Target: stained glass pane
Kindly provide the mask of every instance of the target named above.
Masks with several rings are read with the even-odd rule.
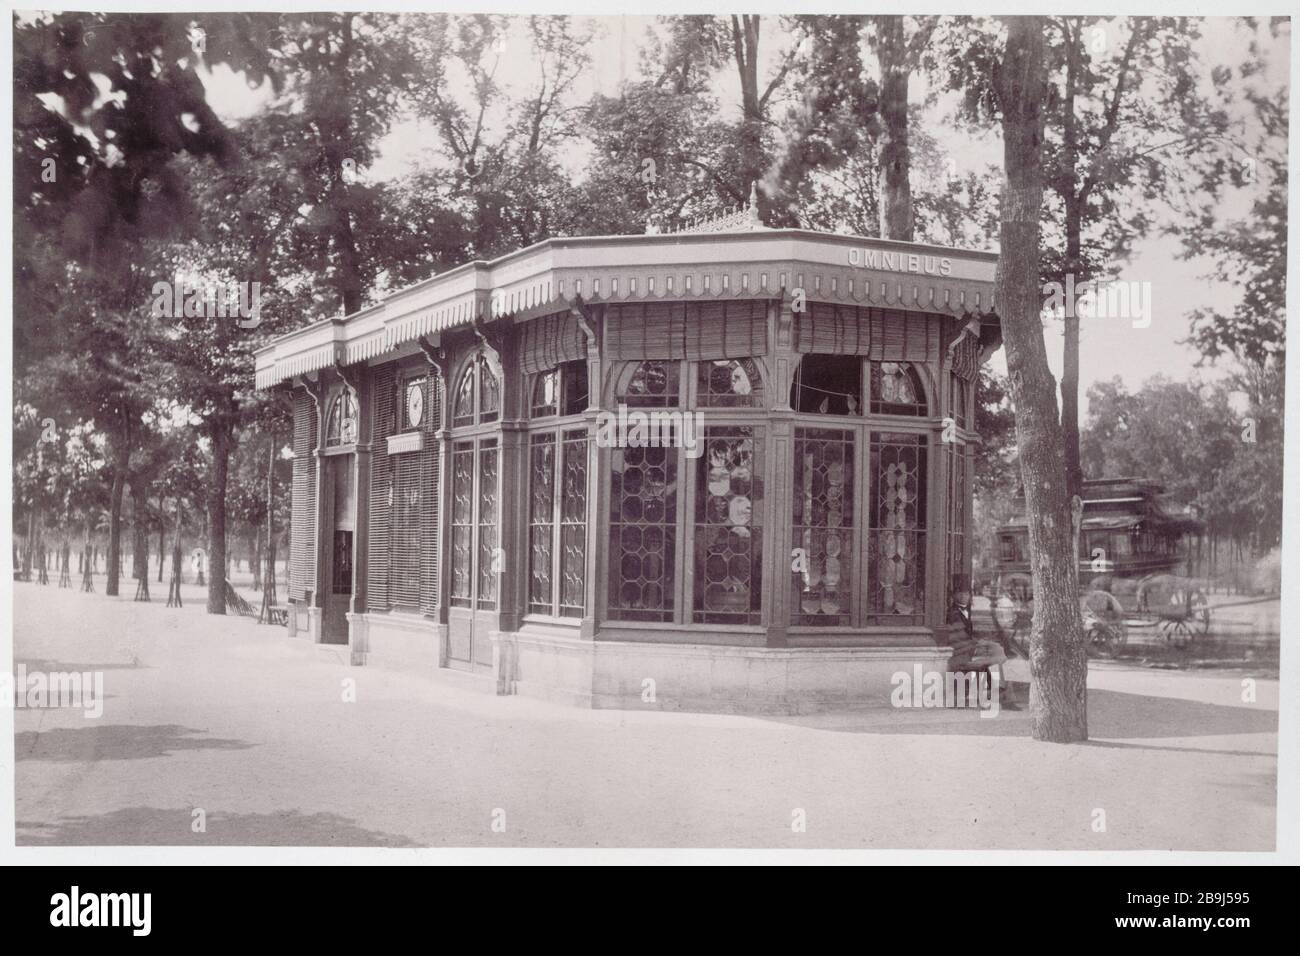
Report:
[[[909,363],[887,362],[870,362],[870,400],[872,413],[921,416],[926,414],[926,405],[923,391],[917,371]]]
[[[694,620],[704,623],[733,624],[761,624],[762,596],[762,442],[760,429],[739,426],[706,428],[704,454],[697,462],[695,533]]]
[[[698,363],[697,387],[700,404],[707,407],[761,407],[763,403],[763,385],[757,363],[750,358],[731,360],[707,361]]]
[[[551,434],[533,436],[530,449],[530,486],[529,531],[530,568],[529,585],[529,612],[547,614],[553,613],[553,552],[555,493],[555,437]]]
[[[490,610],[496,608],[497,584],[497,574],[495,570],[494,553],[498,545],[497,530],[498,516],[497,449],[495,440],[482,442],[479,451],[478,546],[478,581],[477,608]]]
[[[872,432],[870,444],[870,505],[868,519],[868,570],[867,623],[924,624],[924,595],[926,520],[926,436],[884,432]]]
[[[563,474],[561,492],[561,531],[560,552],[561,556],[560,605],[559,612],[560,616],[581,617],[585,612],[586,593],[587,479],[588,440],[585,431],[573,431],[565,433],[563,444]]]
[[[456,390],[453,405],[453,424],[458,426],[474,423],[474,366],[470,365],[462,376]]]
[[[500,408],[500,386],[486,360],[480,356],[478,364],[480,377],[479,390],[479,422],[485,422],[495,421],[499,414]]]
[[[340,401],[338,397],[331,404],[329,410],[326,428],[326,446],[336,445],[339,443],[340,421]]]
[[[468,607],[472,598],[473,478],[473,468],[474,454],[472,444],[460,443],[455,446],[452,458],[452,573],[450,602],[455,606]]]
[[[536,378],[534,385],[531,407],[531,414],[534,419],[558,414],[559,383],[559,370],[551,370],[539,374]]]
[[[791,624],[813,626],[843,626],[851,623],[851,583],[853,574],[854,490],[854,432],[845,430],[796,428],[793,486],[793,543],[798,552],[792,560]]]
[[[610,617],[615,620],[655,621],[666,622],[673,620],[675,604],[676,519],[677,515],[677,449],[661,447],[624,447],[611,450],[611,494],[608,603]]]
[[[618,397],[619,401],[629,406],[650,407],[670,407],[678,405],[679,395],[678,363],[674,361],[646,361],[638,364],[633,370],[622,393]]]

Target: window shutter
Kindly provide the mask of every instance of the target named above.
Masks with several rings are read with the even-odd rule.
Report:
[[[757,300],[693,303],[688,306],[688,328],[690,333],[685,354],[680,357],[696,361],[751,357],[765,354],[767,350],[767,331],[766,302]]]
[[[396,395],[396,369],[393,363],[373,368],[370,377],[372,419],[371,430],[373,449],[369,457],[371,470],[368,534],[367,610],[375,611],[389,609],[389,533],[391,520],[389,494],[392,477],[392,462],[386,451],[386,437],[395,431]]]
[[[304,389],[295,392],[293,410],[294,431],[293,442],[294,456],[292,478],[290,544],[290,599],[307,600],[314,588],[316,561],[316,460],[313,452],[317,443],[317,418],[314,403]]]
[[[867,355],[877,334],[871,314],[877,310],[840,306],[819,302],[810,302],[807,311],[799,315],[796,343],[797,350],[804,353],[857,355]]]
[[[611,357],[616,360],[704,360],[747,357],[764,354],[767,348],[766,302],[760,300],[728,301],[709,302],[657,302],[612,306],[607,313],[606,342]]]
[[[921,362],[937,361],[939,356],[942,317],[933,314],[872,309],[871,325],[872,331],[872,346],[869,357],[875,361],[898,361]]]
[[[564,362],[586,358],[586,340],[575,317],[567,312],[542,317],[524,325],[521,332],[520,367],[526,375],[556,367]]]
[[[441,503],[441,445],[435,436],[442,420],[443,393],[440,375],[429,375],[426,397],[427,409],[423,425],[425,434],[424,449],[418,453],[421,461],[423,499],[420,514],[420,607],[426,613],[435,611],[440,607]]]

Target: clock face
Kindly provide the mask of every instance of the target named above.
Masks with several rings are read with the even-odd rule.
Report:
[[[341,424],[341,431],[340,440],[342,444],[350,444],[356,442],[356,419],[349,417],[344,419]]]
[[[407,387],[407,417],[409,425],[413,427],[419,426],[422,420],[423,406],[423,390],[420,383],[413,383]]]

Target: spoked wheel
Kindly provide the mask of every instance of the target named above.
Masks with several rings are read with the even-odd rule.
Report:
[[[1029,575],[1013,574],[999,579],[991,609],[993,621],[1004,641],[1023,657],[1028,658],[1029,638],[1033,612],[1032,580]]]
[[[1195,638],[1202,637],[1209,631],[1210,610],[1206,596],[1199,589],[1192,587],[1178,587],[1171,592],[1168,606],[1162,610],[1159,626],[1164,637],[1173,646],[1180,649],[1188,647]]]
[[[1127,627],[1124,610],[1119,600],[1111,593],[1099,589],[1087,593],[1081,601],[1081,607],[1088,652],[1110,657],[1114,657],[1127,642]]]

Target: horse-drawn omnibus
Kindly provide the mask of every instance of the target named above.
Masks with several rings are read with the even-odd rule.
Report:
[[[1083,489],[1083,510],[1078,539],[1079,577],[1085,624],[1092,646],[1112,652],[1125,643],[1129,626],[1157,626],[1170,642],[1181,647],[1207,631],[1211,611],[1196,576],[1199,539],[1204,527],[1199,518],[1167,500],[1161,483],[1141,478],[1086,479]],[[990,608],[994,628],[1018,647],[1027,639],[1033,599],[1029,559],[1028,534],[1023,495],[1017,497],[1017,514],[996,530],[995,578]]]

